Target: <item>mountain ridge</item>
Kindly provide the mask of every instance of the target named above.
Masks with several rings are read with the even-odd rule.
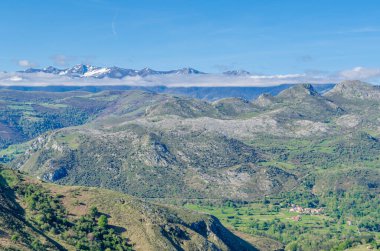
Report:
[[[137,91],[122,93],[101,93],[88,95],[91,103],[114,95],[114,100],[105,105],[108,107],[87,123],[74,127],[68,127],[45,134],[29,143],[28,151],[13,161],[12,166],[28,171],[46,180],[66,184],[78,184],[113,188],[142,197],[165,197],[169,195],[175,197],[237,199],[252,200],[265,194],[275,194],[281,191],[287,191],[299,183],[302,176],[296,167],[302,165],[309,165],[310,161],[320,161],[317,156],[329,154],[329,158],[337,158],[339,151],[315,152],[306,147],[303,155],[291,157],[293,153],[285,149],[278,149],[274,142],[281,142],[282,139],[316,141],[323,139],[329,140],[338,138],[341,133],[349,134],[358,129],[377,132],[377,114],[365,104],[372,119],[363,118],[363,114],[350,108],[352,104],[340,99],[318,94],[311,85],[297,85],[276,96],[264,96],[258,101],[251,102],[241,99],[223,99],[213,103],[185,97]],[[283,161],[294,167],[289,169],[277,164],[273,164],[273,158]],[[337,140],[335,144],[346,147],[346,151],[350,151],[347,137],[343,142]],[[366,143],[367,148],[373,147],[376,152],[377,143]],[[355,141],[365,141],[361,138],[356,138]],[[103,173],[103,178],[98,177],[98,173]],[[227,185],[230,189],[222,190]]]
[[[140,70],[137,70],[112,66],[114,67],[101,67],[84,64],[80,64],[72,67],[71,68],[61,69],[51,66],[42,69],[36,68],[29,68],[23,71],[17,71],[20,73],[44,73],[57,75],[62,76],[66,76],[74,78],[85,78],[87,77],[100,79],[107,78],[112,78],[121,79],[125,77],[145,77],[155,75],[180,75],[205,74],[205,73],[190,67],[175,70],[163,71],[158,71],[148,68],[144,68]]]
[[[350,80],[352,81],[344,81],[336,85],[330,90],[325,93],[325,96],[329,97],[330,96],[334,96],[339,95],[343,97],[343,98],[352,99],[365,99],[376,100],[380,98],[380,88],[379,86],[375,86],[364,82],[355,80]]]

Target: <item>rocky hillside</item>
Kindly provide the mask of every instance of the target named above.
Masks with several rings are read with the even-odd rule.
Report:
[[[256,250],[254,246],[234,235],[228,230],[214,217],[185,210],[144,202],[130,196],[102,189],[79,187],[59,186],[38,181],[16,172],[0,168],[0,250],[87,250],[87,246],[97,250],[145,250]]]
[[[64,184],[104,187],[143,197],[166,198],[217,198],[250,200],[263,196],[291,190],[303,182],[303,178],[319,170],[342,168],[374,168],[375,175],[379,174],[380,100],[375,97],[380,91],[377,87],[358,82],[345,82],[335,86],[331,91],[321,94],[308,84],[294,86],[275,96],[264,95],[252,102],[236,98],[220,100],[212,103],[190,98],[136,91],[119,93],[111,92],[96,93],[89,96],[90,100],[113,100],[97,115],[84,125],[56,130],[43,134],[26,144],[11,147],[5,150],[10,156],[16,156],[10,166],[26,171],[43,180]],[[356,87],[360,97],[351,96]],[[369,100],[361,98],[371,96]]]
[[[380,90],[379,86],[374,86],[370,84],[361,82],[359,81],[345,81],[336,86],[331,90],[328,91],[325,96],[329,97],[342,98],[350,100],[350,99],[354,99],[371,100],[378,101],[380,98]]]

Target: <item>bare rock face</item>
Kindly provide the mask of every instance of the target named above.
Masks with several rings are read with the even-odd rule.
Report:
[[[344,128],[354,128],[358,126],[359,126],[362,121],[362,119],[357,115],[344,115],[336,119],[336,123],[340,126]]]
[[[56,168],[52,167],[51,170],[43,174],[42,179],[45,181],[54,182],[63,178],[63,177],[67,176],[67,169],[63,167],[60,167]]]
[[[296,85],[279,93],[277,97],[283,99],[298,99],[303,98],[309,96],[320,96],[320,95],[314,88],[311,84],[299,84],[301,85]]]
[[[351,99],[374,100],[380,100],[380,89],[378,86],[374,86],[370,84],[359,81],[344,81],[344,82],[337,84],[332,90],[328,91],[325,95],[326,97],[339,96],[340,96],[347,99]]]
[[[274,100],[274,97],[272,95],[268,94],[262,94],[253,102],[256,106],[257,105],[261,107],[267,107],[273,104]]]

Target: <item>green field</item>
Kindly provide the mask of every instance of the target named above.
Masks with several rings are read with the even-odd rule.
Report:
[[[229,201],[223,203],[207,202],[188,203],[184,205],[186,208],[197,211],[213,215],[218,218],[228,227],[233,230],[245,233],[255,237],[259,236],[266,237],[282,243],[289,250],[344,250],[348,248],[368,246],[375,247],[380,237],[380,233],[376,230],[372,231],[363,227],[364,217],[355,217],[352,212],[338,216],[332,212],[336,209],[327,204],[327,203],[335,199],[330,198],[320,199],[326,201],[326,208],[323,213],[314,215],[295,212],[290,212],[290,205],[287,199],[274,198],[252,203],[240,203]],[[376,211],[378,200],[374,200],[374,208],[368,208],[369,213]],[[357,209],[365,215],[365,210]],[[378,217],[373,219],[378,222]],[[291,195],[287,198],[292,200]],[[299,221],[295,218],[299,216]]]

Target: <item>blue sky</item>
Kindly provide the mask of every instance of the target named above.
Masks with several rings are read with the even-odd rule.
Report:
[[[308,1],[292,0],[202,0],[172,0],[135,0],[56,0],[48,1],[26,0],[1,0],[0,5],[0,70],[14,71],[30,66],[41,67],[52,65],[63,68],[80,63],[87,63],[103,66],[116,65],[129,68],[140,68],[147,67],[164,70],[190,66],[208,72],[219,72],[232,69],[244,69],[259,74],[287,74],[309,72],[340,71],[360,66],[372,69],[379,69],[380,43],[380,1],[374,0],[351,1],[347,0],[312,0]]]

